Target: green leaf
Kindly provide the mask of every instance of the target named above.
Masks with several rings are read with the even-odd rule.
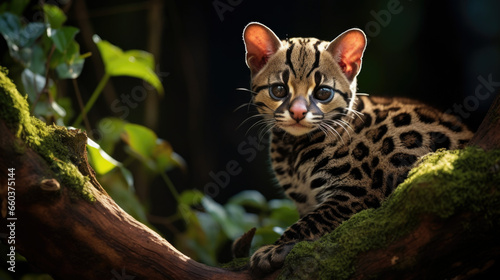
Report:
[[[154,70],[154,57],[151,53],[141,50],[129,50],[124,52],[124,55],[129,57],[133,57],[139,62],[143,64],[153,70]]]
[[[186,164],[183,158],[178,154],[174,152],[170,144],[166,141],[162,139],[158,138],[156,144],[154,151],[154,157],[156,165],[157,172],[168,171],[176,167],[180,167],[184,169]]]
[[[63,23],[67,20],[67,18],[63,11],[58,7],[54,5],[46,4],[43,7],[45,21],[51,28],[56,29],[61,27]]]
[[[71,40],[66,47],[66,49],[62,52],[56,49],[54,52],[51,62],[51,68],[55,68],[59,78],[62,79],[75,79],[80,75],[84,65],[84,57],[80,53],[80,49],[79,45],[75,40]]]
[[[7,12],[0,14],[0,32],[4,37],[6,41],[14,39],[16,33],[19,33],[21,29],[21,21],[19,17],[11,13]]]
[[[55,120],[57,125],[64,125],[63,121],[58,121],[66,116],[66,112],[58,103],[53,100],[50,100],[46,98],[43,100],[39,100],[36,105],[35,109],[33,110],[33,114],[38,117],[40,118],[47,119],[53,119]]]
[[[36,22],[31,22],[33,23],[29,23],[22,29],[21,29],[19,34],[18,41],[19,46],[24,47],[30,46],[35,43],[35,42],[45,31],[45,24]]]
[[[182,192],[180,196],[179,203],[181,203],[190,206],[196,205],[201,203],[202,198],[203,200],[204,195],[201,191],[197,190],[186,190]]]
[[[134,152],[140,156],[145,159],[152,159],[154,150],[156,145],[157,136],[152,130],[144,126],[130,123],[126,123],[123,128],[125,133],[122,138]]]
[[[218,224],[220,224],[222,229],[227,236],[231,239],[235,239],[241,236],[244,232],[242,228],[240,228],[229,218],[227,213],[223,206],[220,205],[210,198],[205,196],[202,200],[202,204],[207,213],[209,213]]]
[[[77,60],[70,64],[64,62],[60,64],[56,67],[56,71],[60,79],[74,79],[78,77],[81,73],[82,69],[83,69],[84,61],[82,58],[81,60]]]
[[[245,208],[239,205],[233,204],[225,204],[224,207],[225,208],[227,213],[230,220],[242,230],[242,232],[245,232],[249,230],[253,227],[258,224],[258,216],[255,214],[245,212]]]
[[[41,75],[45,75],[45,68],[46,59],[45,54],[40,46],[36,45],[34,45],[32,49],[32,56],[30,62],[29,60],[28,68],[33,72]]]
[[[60,51],[60,52],[64,52],[68,47],[74,40],[75,35],[79,32],[79,29],[74,27],[68,26],[63,26],[65,27],[57,28],[58,29],[52,28],[48,28],[47,31],[47,35],[53,42],[56,47],[56,49]]]
[[[28,95],[28,98],[31,104],[32,103],[38,98],[38,94],[41,92],[45,85],[46,80],[45,77],[39,74],[33,73],[30,69],[26,68],[25,68],[21,74],[21,79],[24,89]]]
[[[217,241],[223,233],[220,229],[220,227],[210,214],[200,212],[196,212],[196,221],[187,223],[187,237],[182,244],[177,244],[176,248],[188,245],[187,246],[196,253],[198,259],[207,264],[213,265],[217,265],[216,257]]]
[[[163,87],[159,78],[154,71],[154,65],[153,56],[145,51],[135,50],[131,50],[124,52],[119,48],[104,40],[102,40],[99,36],[94,35],[93,40],[97,45],[105,66],[105,72],[112,76],[129,76],[142,79],[152,85],[157,90],[159,94],[163,94]]]
[[[115,169],[120,171],[128,186],[128,188],[133,188],[133,177],[131,172],[123,166],[124,165],[113,158],[102,149],[99,144],[98,144],[89,138],[87,140],[87,150],[89,158],[91,165],[94,169],[98,175],[104,175],[110,172]]]
[[[59,118],[64,118],[66,116],[66,112],[63,107],[61,107],[58,103],[53,100],[52,101],[51,103],[50,101],[50,105],[52,109],[56,114]]]
[[[66,114],[62,120],[61,118],[61,122],[64,124],[61,126],[66,126],[65,124],[69,122],[74,116],[73,101],[74,101],[72,97],[65,96],[67,97],[58,97],[57,100],[57,104],[65,110]]]
[[[149,168],[153,171],[158,173],[167,171],[175,167],[184,167],[185,163],[181,156],[175,153],[169,143],[162,139],[158,138],[154,132],[148,128],[140,125],[127,123],[123,126],[124,132],[122,135],[122,139],[128,144],[131,154],[143,162]]]
[[[114,150],[116,144],[120,141],[122,132],[123,132],[123,128],[126,123],[124,120],[117,118],[104,118],[98,123],[98,127],[99,135],[101,139],[99,143],[102,149],[104,149],[107,153],[112,154]]]
[[[291,200],[285,199],[274,199],[269,202],[269,208],[271,212],[269,217],[268,224],[285,228],[291,225],[296,222],[299,218],[299,216],[295,206]]]
[[[118,167],[120,165],[119,162],[114,159],[103,150],[101,148],[98,144],[89,138],[87,140],[87,150],[89,158],[91,165],[97,173],[97,174],[101,175],[105,174],[109,172],[113,169]]]
[[[261,246],[274,243],[280,236],[273,228],[272,226],[265,226],[267,227],[263,227],[257,228],[253,241],[254,247],[261,247]]]
[[[267,208],[267,201],[263,195],[259,192],[254,190],[247,190],[241,192],[230,198],[229,203],[235,204],[243,206],[255,208],[259,210],[266,210]]]
[[[45,31],[45,25],[42,23],[30,23],[23,27],[22,27],[20,18],[17,16],[7,12],[0,15],[0,31],[7,43],[11,57],[19,61],[28,67],[31,61],[33,51],[31,48],[34,43]]]

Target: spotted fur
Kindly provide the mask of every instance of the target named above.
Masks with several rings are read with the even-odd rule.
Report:
[[[356,77],[361,67],[361,60],[366,44],[366,38],[360,29],[350,29],[329,43],[313,38],[294,38],[280,41],[270,29],[258,23],[251,23],[244,30],[244,39],[247,53],[246,60],[252,75],[251,91],[255,94],[253,101],[271,134],[270,155],[274,172],[279,183],[289,198],[294,201],[302,218],[286,230],[279,240],[256,251],[251,258],[251,269],[254,275],[259,276],[269,273],[282,266],[284,259],[295,243],[304,240],[314,240],[331,231],[352,215],[364,209],[377,207],[407,176],[409,170],[421,156],[441,148],[456,149],[464,145],[473,134],[454,117],[440,112],[424,104],[409,99],[360,96],[356,94]]]

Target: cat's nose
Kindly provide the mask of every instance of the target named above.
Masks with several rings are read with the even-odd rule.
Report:
[[[291,117],[298,122],[305,118],[306,115],[308,111],[307,105],[307,101],[302,97],[298,97],[292,101],[289,110]]]

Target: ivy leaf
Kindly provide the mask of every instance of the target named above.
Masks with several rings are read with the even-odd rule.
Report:
[[[229,238],[234,240],[240,236],[244,233],[243,229],[239,228],[229,217],[224,207],[213,200],[206,196],[201,201],[204,208],[221,227],[222,229]]]
[[[174,152],[170,144],[166,141],[162,139],[158,138],[156,144],[154,151],[154,156],[156,164],[156,168],[159,172],[163,170],[166,171],[170,170],[176,167],[180,167],[183,169],[185,168],[186,164],[183,158],[178,154]]]
[[[179,203],[184,204],[188,206],[191,206],[196,205],[200,203],[204,196],[204,195],[201,191],[197,190],[184,190],[180,195]]]
[[[98,126],[98,130],[100,134],[101,141],[99,142],[101,147],[110,154],[112,154],[114,150],[115,146],[121,138],[121,135],[123,131],[123,128],[126,122],[119,118],[104,118],[99,122]]]
[[[148,128],[140,125],[127,123],[123,127],[122,139],[128,144],[131,154],[140,160],[149,168],[155,172],[159,173],[162,172],[167,171],[175,167],[184,167],[185,165],[184,160],[177,154],[173,150],[169,143],[162,139],[158,138],[154,132]]]
[[[41,23],[30,23],[23,27],[22,27],[20,18],[13,14],[7,12],[0,15],[0,32],[6,41],[9,49],[9,54],[15,59],[21,62],[27,67],[30,63],[32,56],[32,50],[31,48],[34,43],[45,31],[45,24]]]
[[[130,57],[134,57],[137,61],[143,64],[153,70],[154,70],[154,57],[151,53],[141,50],[129,50],[124,52],[125,55]]]
[[[29,68],[25,68],[21,74],[21,79],[24,89],[28,95],[28,99],[32,104],[38,98],[38,94],[41,92],[45,85],[46,80],[45,77],[39,74],[32,72]]]
[[[51,28],[56,29],[62,27],[62,25],[67,19],[67,18],[63,11],[58,7],[54,5],[46,4],[43,7],[45,21],[50,27]]]
[[[144,51],[136,50],[123,51],[123,50],[102,39],[98,36],[94,35],[93,39],[97,46],[104,62],[106,73],[111,76],[129,76],[142,79],[152,85],[157,90],[159,94],[163,94],[164,90],[160,80],[154,71],[154,63],[153,56],[149,53]]]
[[[45,32],[45,24],[36,22],[31,22],[33,23],[28,23],[25,27],[21,29],[18,38],[18,42],[19,46],[24,47],[28,47],[34,44],[37,39]]]
[[[78,77],[80,75],[83,68],[84,63],[84,59],[78,59],[71,63],[63,62],[56,67],[56,71],[60,79],[74,79]]]
[[[47,31],[47,35],[53,42],[56,47],[56,49],[60,51],[60,52],[64,52],[68,47],[74,40],[75,35],[79,32],[79,29],[74,27],[69,26],[65,26],[63,27],[55,29],[53,28],[48,28]]]
[[[296,222],[299,218],[299,216],[295,206],[293,202],[288,199],[276,199],[269,201],[269,208],[271,212],[269,218],[270,224],[284,228],[285,228]]]
[[[263,211],[266,210],[267,206],[267,201],[263,195],[260,192],[252,190],[246,190],[248,191],[243,191],[230,198],[229,203],[243,206],[250,207]]]
[[[115,169],[119,169],[128,185],[128,188],[133,188],[133,177],[131,172],[123,166],[124,165],[113,158],[102,149],[99,144],[98,144],[89,138],[87,140],[87,151],[91,165],[94,169],[98,175],[104,175],[110,172]]]
[[[114,159],[103,150],[101,148],[98,144],[89,138],[87,140],[87,151],[89,156],[89,160],[91,163],[91,165],[98,175],[103,175],[109,172],[120,165],[119,162]]]
[[[54,101],[51,101],[50,104],[51,109],[55,112],[58,117],[63,118],[66,116],[66,112],[64,108],[59,105],[59,104]]]
[[[153,155],[153,153],[156,143],[157,136],[152,130],[144,126],[135,124],[128,123],[124,125],[124,134],[122,134],[122,138],[128,145],[133,152],[140,157],[143,161],[147,161],[151,159]]]
[[[42,75],[45,75],[45,71],[46,67],[45,68],[46,58],[42,48],[38,45],[34,45],[32,49],[32,56],[28,66],[29,69],[34,73]]]
[[[7,42],[9,39],[13,40],[19,32],[21,28],[21,22],[19,17],[11,13],[7,12],[0,14],[0,31],[4,37]]]
[[[62,79],[75,79],[80,75],[84,65],[86,55],[80,55],[80,49],[79,45],[75,40],[71,40],[66,47],[66,49],[62,52],[56,49],[53,55],[51,62],[51,68],[55,68],[59,78]]]

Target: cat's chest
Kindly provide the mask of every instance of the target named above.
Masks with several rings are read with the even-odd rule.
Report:
[[[360,169],[361,163],[357,164],[352,157],[353,150],[352,143],[347,134],[339,133],[342,138],[331,136],[320,131],[300,138],[299,139],[275,132],[272,136],[270,152],[273,169],[277,179],[287,195],[296,203],[298,209],[301,214],[309,212],[322,202],[327,195],[337,183],[345,183],[352,180],[350,174],[352,169],[356,168],[355,172],[362,172]],[[366,153],[369,151],[360,151],[356,150],[356,153]]]

